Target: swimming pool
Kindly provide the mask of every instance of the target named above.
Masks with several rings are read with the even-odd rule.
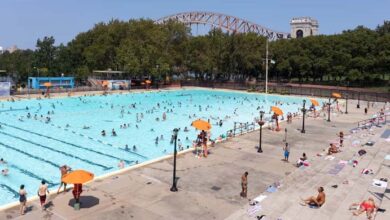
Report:
[[[192,141],[196,138],[197,131],[191,127],[191,121],[200,118],[210,120],[213,125],[211,138],[215,138],[233,128],[235,122],[253,122],[258,115],[260,108],[266,112],[266,118],[270,117],[269,107],[276,104],[285,112],[297,112],[302,103],[302,98],[295,97],[215,90],[195,89],[182,89],[182,90],[136,93],[57,98],[40,100],[36,99],[24,100],[12,102],[6,101],[0,103],[0,157],[7,161],[7,165],[0,165],[1,170],[8,166],[9,176],[0,176],[0,206],[18,200],[18,189],[21,184],[25,185],[29,196],[35,195],[41,180],[45,179],[49,184],[51,189],[57,189],[60,178],[59,166],[66,164],[73,169],[84,169],[92,172],[97,176],[117,170],[118,160],[124,160],[127,166],[157,158],[173,152],[173,147],[170,141],[173,128],[180,128],[178,142],[184,149],[192,145]],[[111,136],[111,129],[115,129],[117,136]],[[214,125],[221,120],[223,121],[222,126]],[[167,120],[162,120],[162,116],[165,111]],[[106,136],[101,135],[102,130],[106,131]],[[183,131],[185,127],[189,129],[188,133]],[[121,128],[125,123],[127,128]],[[156,144],[156,137],[160,138]],[[49,116],[51,121],[46,121]],[[128,150],[124,149],[127,144]],[[137,146],[134,151],[133,145]]]

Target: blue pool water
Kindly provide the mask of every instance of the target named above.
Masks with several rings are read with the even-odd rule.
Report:
[[[197,131],[191,127],[191,121],[200,118],[210,120],[213,125],[211,138],[224,134],[233,127],[234,122],[253,122],[261,107],[266,113],[266,117],[270,118],[269,109],[276,101],[284,104],[278,106],[285,112],[297,112],[302,102],[302,98],[295,97],[267,95],[213,90],[192,89],[158,92],[117,94],[104,96],[71,97],[40,100],[35,99],[10,102],[0,102],[0,157],[8,161],[7,165],[0,165],[1,170],[8,166],[9,176],[0,176],[0,206],[18,200],[17,193],[20,185],[25,184],[29,196],[35,195],[41,180],[46,179],[52,189],[57,189],[60,178],[59,166],[66,164],[73,169],[83,169],[93,172],[97,176],[117,170],[118,160],[124,160],[128,166],[169,154],[174,150],[170,142],[172,131],[175,127],[181,128],[178,137],[183,148],[192,145],[192,140],[196,139]],[[155,138],[162,135],[164,139],[155,144]],[[215,125],[220,119],[224,120],[222,126]],[[114,127],[117,137],[111,136],[111,131]],[[166,112],[167,120],[163,121],[161,115]],[[120,128],[124,123],[131,125],[127,128]],[[102,129],[106,131],[107,136],[101,136]],[[51,118],[50,123],[45,121],[47,116]],[[184,132],[184,127],[188,127],[189,132]],[[132,150],[134,144],[138,150]],[[125,150],[126,143],[130,150]],[[26,117],[30,112],[31,118]],[[83,129],[84,125],[90,129]]]

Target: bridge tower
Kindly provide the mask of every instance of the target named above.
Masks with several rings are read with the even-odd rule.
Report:
[[[319,28],[318,22],[316,19],[309,17],[298,17],[296,18],[292,18],[291,23],[290,21],[291,31],[291,37],[294,38],[300,38],[310,36],[318,35],[318,26]]]

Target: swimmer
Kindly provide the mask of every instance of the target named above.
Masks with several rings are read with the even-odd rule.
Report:
[[[105,130],[102,130],[101,133],[102,136],[106,136],[106,134]]]
[[[7,168],[5,170],[4,168],[1,172],[1,173],[3,176],[7,176],[9,171]]]
[[[119,169],[123,169],[125,166],[125,164],[123,160],[120,160],[119,164],[118,162],[118,167]]]
[[[117,136],[116,132],[113,128],[112,131],[112,136]]]
[[[2,157],[0,160],[0,164],[7,164],[7,163]]]
[[[127,144],[125,146],[125,150],[128,151],[129,151],[129,148]]]

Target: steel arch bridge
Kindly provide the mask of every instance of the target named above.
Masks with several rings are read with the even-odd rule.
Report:
[[[174,20],[188,25],[199,24],[209,25],[213,27],[225,30],[229,32],[236,33],[245,33],[252,32],[262,36],[266,37],[270,40],[274,40],[286,38],[291,38],[289,33],[275,31],[249,21],[232,16],[219,13],[209,12],[183,12],[164,17],[159,19],[154,22],[160,24],[161,24],[166,22],[170,20]]]

